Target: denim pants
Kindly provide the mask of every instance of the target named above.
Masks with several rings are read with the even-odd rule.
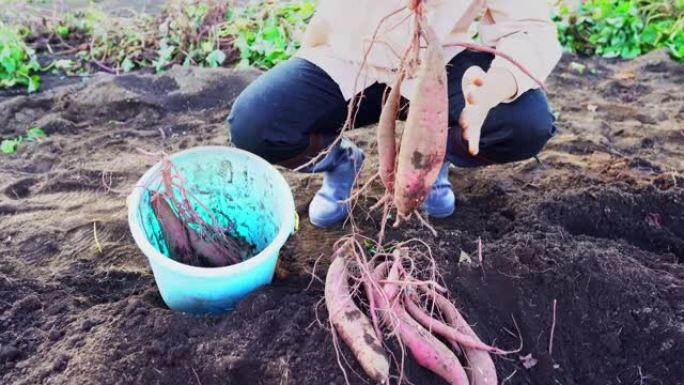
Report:
[[[346,119],[348,102],[344,98],[338,86],[321,68],[301,58],[292,58],[261,75],[238,96],[228,118],[232,142],[235,146],[256,154],[272,163],[292,168],[297,167],[316,155],[334,140]],[[457,120],[465,104],[460,83],[464,73],[471,65],[476,65],[487,71],[493,58],[490,54],[465,50],[453,58],[447,66],[449,105],[449,133],[447,147],[447,160],[459,167],[474,167],[523,160],[536,156],[555,132],[554,118],[544,93],[539,89],[529,90],[511,103],[502,103],[490,111],[482,127],[479,155],[471,156]],[[355,128],[376,123],[380,116],[382,99],[386,85],[374,83],[362,92],[363,96],[355,111]]]

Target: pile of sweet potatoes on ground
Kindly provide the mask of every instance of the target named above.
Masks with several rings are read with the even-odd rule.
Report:
[[[401,346],[408,350],[420,365],[434,372],[450,384],[493,385],[497,383],[496,371],[490,354],[506,354],[503,350],[483,344],[447,296],[447,290],[435,281],[437,274],[434,268],[421,268],[431,261],[428,253],[417,254],[414,247],[398,247],[390,253],[377,253],[369,259],[363,246],[350,237],[340,241],[327,274],[325,285],[325,299],[329,314],[329,320],[339,336],[349,347],[368,376],[378,383],[389,383],[390,361],[384,347],[386,338],[397,338]],[[400,378],[404,352],[401,359],[396,359]],[[364,311],[357,305],[355,299],[362,304]]]

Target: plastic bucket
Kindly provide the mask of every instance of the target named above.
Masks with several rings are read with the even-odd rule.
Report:
[[[233,221],[235,232],[256,246],[258,253],[245,261],[231,266],[216,268],[208,268],[186,265],[169,258],[159,225],[150,205],[150,191],[161,190],[160,170],[161,164],[156,164],[144,174],[128,198],[128,221],[135,242],[148,259],[162,298],[169,308],[179,311],[195,313],[220,313],[232,309],[237,301],[253,290],[271,282],[281,247],[294,231],[297,222],[294,200],[289,186],[278,170],[260,157],[232,147],[208,146],[195,148],[172,154],[170,159],[184,177],[186,186],[202,204],[206,205],[220,222],[225,218]]]

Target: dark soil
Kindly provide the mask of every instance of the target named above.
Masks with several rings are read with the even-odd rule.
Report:
[[[295,193],[302,226],[283,249],[280,279],[244,299],[230,315],[201,317],[172,312],[162,302],[145,259],[133,242],[126,220],[125,199],[135,182],[155,161],[136,149],[173,151],[205,144],[225,144],[228,140],[224,119],[234,98],[256,74],[217,70],[176,68],[162,75],[99,76],[27,96],[6,96],[0,99],[0,136],[9,138],[36,124],[46,129],[48,140],[22,144],[17,154],[2,157],[0,168],[0,384],[184,384],[344,384],[327,327],[321,283],[310,275],[317,257],[330,255],[332,243],[349,229],[320,230],[308,225],[306,206],[320,184],[320,176],[284,172]],[[519,354],[495,358],[500,380],[508,384],[563,385],[609,384],[684,385],[684,162],[684,67],[658,52],[627,64],[566,56],[549,82],[550,98],[559,116],[557,134],[536,160],[472,170],[452,169],[451,177],[460,204],[454,217],[434,223],[440,235],[436,238],[414,222],[387,234],[392,239],[420,238],[431,244],[448,288],[480,337],[505,349],[518,348],[517,323],[524,346]],[[357,213],[363,232],[375,236],[377,216],[367,217],[365,211],[381,194],[376,189],[363,199]],[[408,360],[407,374],[413,384],[442,384],[438,379]],[[458,263],[460,251],[476,255],[478,237],[484,244],[484,263]],[[372,129],[360,129],[350,136],[371,153]],[[548,353],[554,300],[558,303],[552,353]],[[584,74],[575,73],[568,63],[579,60],[588,68]],[[371,175],[378,162],[371,155],[364,174]],[[361,372],[346,348],[342,350],[354,371]],[[351,384],[363,384],[365,380],[349,372]],[[96,228],[102,252],[98,251],[92,230]],[[327,259],[314,272],[323,277]]]

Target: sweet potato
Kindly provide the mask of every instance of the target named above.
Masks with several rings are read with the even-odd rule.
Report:
[[[213,240],[205,238],[197,232],[192,229],[188,228],[188,233],[190,242],[195,252],[205,259],[208,264],[214,267],[221,267],[231,265],[240,262],[235,250],[231,250],[226,247],[217,239]]]
[[[481,350],[488,352],[497,352],[498,349],[485,344],[475,337],[468,333],[458,330],[454,327],[445,324],[433,318],[429,315],[421,308],[412,299],[407,296],[405,303],[406,308],[411,316],[419,322],[426,328],[442,336],[448,340],[469,348]]]
[[[396,149],[397,145],[396,136],[396,122],[401,100],[401,95],[400,90],[404,75],[403,70],[397,77],[389,93],[381,112],[376,133],[378,155],[379,163],[380,177],[385,187],[388,191],[392,192],[394,188],[394,177],[396,161]]]
[[[394,201],[398,211],[398,222],[406,219],[424,200],[437,177],[445,157],[448,131],[448,101],[446,68],[440,43],[433,30],[426,24],[422,26],[428,41],[428,46],[417,73],[406,123],[402,136],[396,171]]]
[[[341,338],[348,346],[367,375],[379,383],[385,383],[389,376],[389,362],[369,320],[356,305],[352,298],[348,282],[348,272],[343,254],[337,254],[327,272],[325,287],[325,300],[329,315],[330,321]]]
[[[373,327],[378,338],[378,340],[382,340],[382,333],[380,329],[380,324],[378,320],[378,307],[375,301],[374,291],[381,288],[379,281],[384,278],[387,273],[387,269],[389,269],[389,262],[385,261],[377,265],[374,269],[370,269],[369,275],[365,275],[362,279],[369,305],[369,310]]]
[[[389,269],[391,266],[389,261],[386,261],[382,262],[376,266],[373,272],[373,279],[377,282],[385,278]]]
[[[378,311],[373,294],[373,280],[367,276],[363,278],[363,284],[368,298],[369,304],[369,311],[374,332],[378,340],[382,340],[382,333],[380,328],[380,324],[378,318],[377,311]]]
[[[386,296],[389,301],[392,302],[395,300],[401,289],[400,285],[396,282],[400,279],[401,260],[398,258],[394,260],[394,261],[389,271],[387,278],[389,282],[385,284],[383,288]],[[395,256],[399,254],[395,252]]]
[[[497,385],[497,378],[495,366],[488,352],[478,348],[464,345],[463,347],[468,363],[466,369],[472,385]],[[447,322],[458,330],[468,335],[477,342],[481,342],[470,326],[460,314],[454,305],[445,297],[439,294],[434,294],[433,299],[435,305],[441,312]]]
[[[434,372],[450,384],[463,385],[469,385],[466,374],[457,357],[440,341],[411,317],[406,311],[401,301],[389,303],[379,292],[375,292],[375,301],[380,309],[385,325],[391,329],[408,349],[418,364]]]
[[[167,244],[170,250],[170,257],[183,263],[196,266],[221,267],[239,263],[244,256],[245,252],[235,238],[227,234],[231,227],[226,228],[220,225],[209,209],[194,197],[193,193],[184,186],[185,180],[168,157],[164,156],[161,161],[162,166],[160,172],[163,190],[152,192],[151,204],[164,233]],[[210,217],[210,221],[205,220],[193,207],[191,199],[199,205]]]
[[[402,341],[410,351],[417,363],[438,375],[452,385],[468,385],[469,383],[466,373],[459,361],[452,351],[416,321],[408,315],[402,307],[397,307],[396,313],[398,318],[397,325],[397,331]]]
[[[168,201],[164,196],[165,193],[151,192],[151,205],[153,210],[162,230],[169,252],[169,257],[182,263],[194,265],[200,265],[199,260],[204,259],[209,266],[220,267],[229,265],[240,262],[236,255],[238,249],[232,250],[223,245],[220,239],[213,240],[207,239],[191,228],[187,226],[172,208]]]
[[[380,293],[375,292],[375,301],[381,310],[383,321],[393,332],[397,334],[402,342],[408,349],[418,364],[435,373],[452,385],[469,385],[466,373],[459,361],[452,351],[409,315],[404,308],[400,300],[391,304],[387,302]]]
[[[151,192],[151,196],[150,200],[153,211],[160,225],[169,253],[169,257],[181,263],[190,263],[193,259],[193,253],[187,229],[182,221],[178,217],[162,193],[155,192]]]

